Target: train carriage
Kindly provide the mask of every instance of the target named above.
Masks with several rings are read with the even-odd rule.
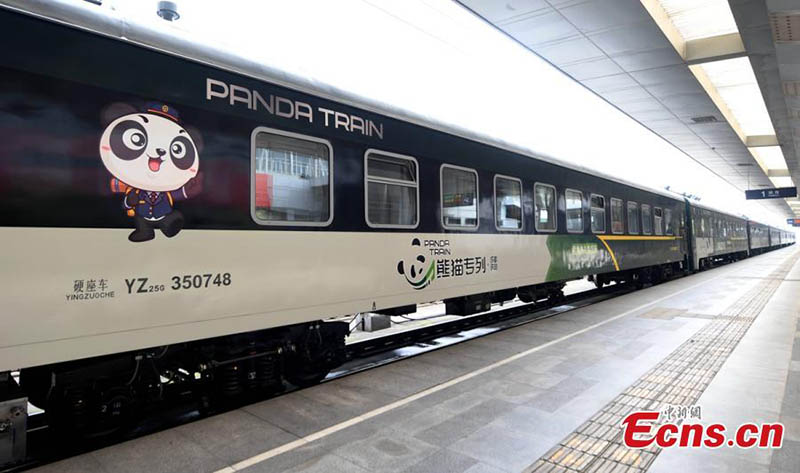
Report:
[[[750,255],[756,255],[768,250],[770,245],[769,240],[769,226],[750,220],[748,220],[747,224],[749,243],[749,247]]]
[[[690,210],[693,225],[691,234],[693,253],[693,264],[695,269],[703,269],[720,262],[734,261],[746,257],[748,253],[747,220],[743,217],[732,215],[695,202],[689,202]]]
[[[11,313],[36,315],[12,322],[5,318],[0,353],[0,371],[317,320],[324,317],[409,306],[427,300],[446,300],[463,313],[474,311],[463,297],[470,296],[481,306],[515,289],[531,300],[555,291],[568,279],[660,265],[682,265],[687,251],[680,237],[682,201],[674,197],[461,137],[140,46],[5,10],[0,13],[7,53],[3,56],[2,136],[7,145],[0,163],[4,269],[4,295]],[[70,44],[72,49],[96,52],[80,56],[60,54],[51,44]],[[159,70],[158,80],[135,71]],[[118,61],[115,68],[104,67],[112,56]]]
[[[781,246],[784,247],[790,245],[794,243],[795,235],[794,233],[786,230],[781,230]]]

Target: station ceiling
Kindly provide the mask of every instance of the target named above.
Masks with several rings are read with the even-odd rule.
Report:
[[[794,0],[467,0],[460,0],[461,4],[538,55],[742,191],[775,187],[791,187],[800,181],[800,164],[796,150],[800,150],[800,5]],[[789,217],[800,216],[800,199],[774,199],[761,202],[771,212]]]

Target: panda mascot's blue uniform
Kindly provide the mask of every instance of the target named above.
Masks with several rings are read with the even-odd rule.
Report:
[[[184,216],[173,207],[175,202],[193,197],[201,191],[201,181],[199,177],[199,152],[193,139],[185,128],[181,126],[178,113],[174,108],[161,104],[150,104],[143,113],[129,113],[115,119],[106,128],[100,141],[100,154],[105,166],[113,176],[111,183],[112,192],[124,193],[124,207],[135,222],[135,230],[129,236],[129,241],[138,242],[152,240],[155,236],[155,229],[159,228],[166,237],[173,237],[183,228]]]

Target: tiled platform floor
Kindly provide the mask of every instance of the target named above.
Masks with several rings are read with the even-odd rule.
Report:
[[[173,429],[42,467],[36,472],[212,472],[239,469],[250,472],[518,472],[524,470],[745,293],[796,252],[792,247],[687,277],[543,320],[293,393]],[[769,302],[699,400],[704,421],[735,425],[747,421],[782,421],[787,429],[783,448],[776,451],[752,449],[665,450],[656,459],[649,472],[697,471],[800,472],[800,328],[799,323],[800,263],[788,273]],[[436,391],[420,397],[425,390]]]

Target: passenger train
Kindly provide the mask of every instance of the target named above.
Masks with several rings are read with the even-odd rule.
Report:
[[[605,176],[484,137],[297,80],[242,57],[117,18],[91,2],[1,0],[0,15],[0,142],[0,291],[4,309],[0,324],[0,374],[19,370],[19,384],[32,403],[45,409],[53,424],[84,432],[112,431],[140,410],[172,396],[187,396],[207,402],[247,392],[280,390],[285,380],[298,385],[314,383],[344,360],[348,324],[328,319],[360,313],[406,314],[425,301],[445,301],[448,313],[466,315],[487,310],[492,303],[515,299],[532,302],[558,296],[567,281],[590,276],[598,286],[613,282],[649,283],[794,243],[794,234],[718,211],[674,195]]]

